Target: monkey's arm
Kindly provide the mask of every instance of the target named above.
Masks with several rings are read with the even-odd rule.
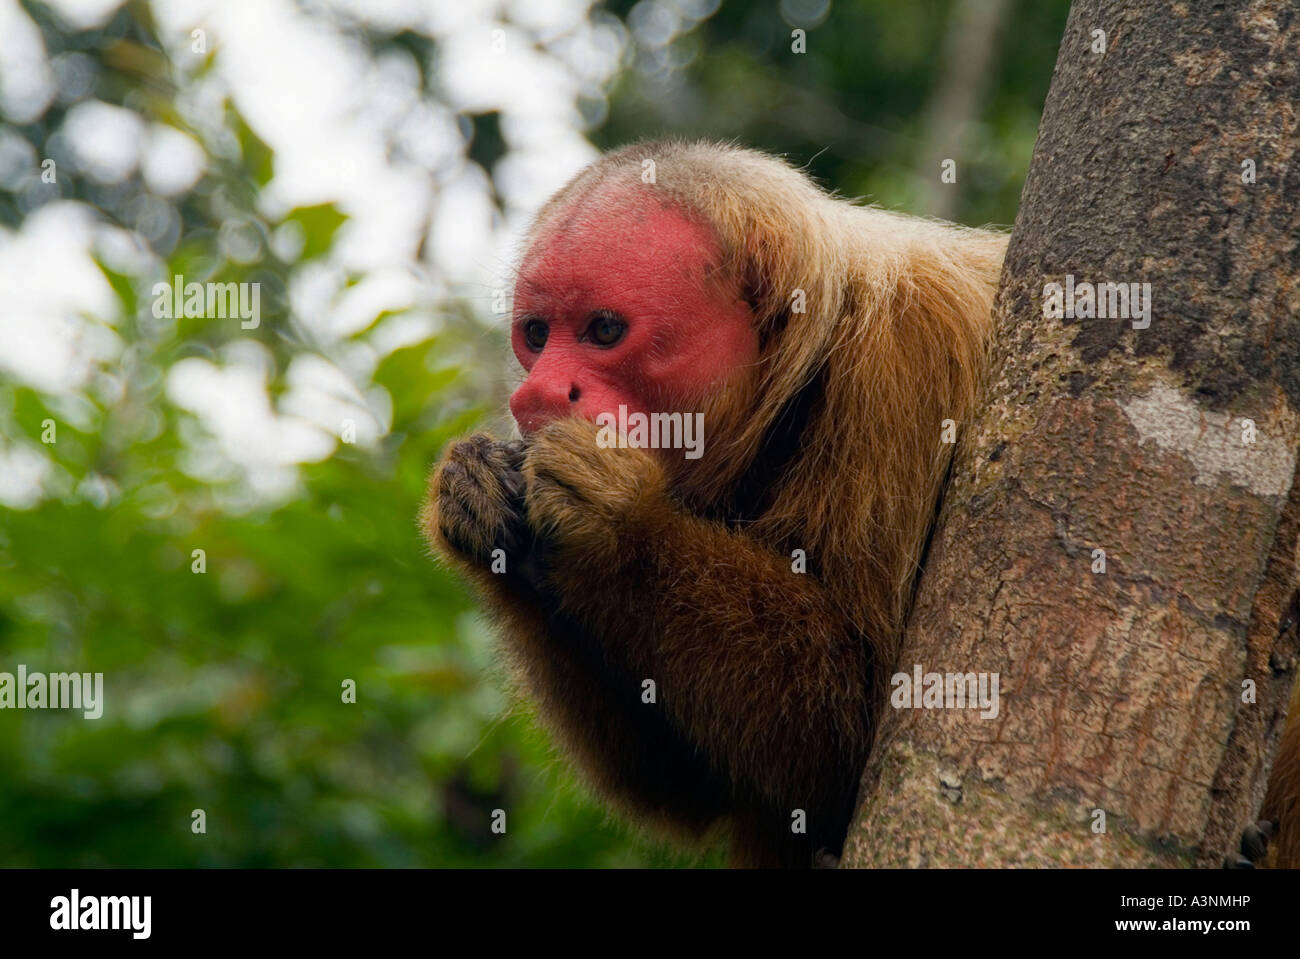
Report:
[[[526,566],[528,532],[522,521],[522,443],[500,443],[480,434],[449,446],[431,479],[422,521],[425,535],[440,557],[474,584],[501,636],[514,675],[548,727],[556,733],[595,786],[648,818],[698,836],[726,809],[717,776],[653,705],[642,703],[640,683],[633,676],[609,670],[594,653],[595,644],[571,618],[549,609],[521,568]],[[493,572],[493,551],[498,549],[498,568],[504,557],[505,571]]]
[[[852,794],[867,751],[869,697],[867,649],[815,577],[792,572],[789,559],[736,532],[684,512],[667,497],[662,466],[648,450],[599,448],[592,425],[567,419],[546,426],[531,439],[524,463],[528,522],[546,546],[545,575],[562,609],[581,621],[634,676],[656,680],[663,706],[690,738],[718,761],[733,780],[754,788],[771,801],[819,808]]]

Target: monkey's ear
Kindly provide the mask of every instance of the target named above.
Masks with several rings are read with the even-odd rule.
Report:
[[[759,336],[760,351],[766,349],[770,342],[782,335],[789,324],[790,318],[790,309],[786,307],[757,321],[757,329]]]
[[[761,350],[766,348],[774,335],[785,328],[788,322],[788,315],[778,321],[771,315],[772,293],[774,286],[771,279],[762,272],[757,262],[747,257],[740,275],[741,279],[741,296],[754,320]]]
[[[788,282],[794,278],[787,264],[789,254],[788,243],[764,237],[748,239],[741,269],[739,273],[742,297],[755,321],[761,347],[765,346],[786,328],[790,319],[790,295],[797,283]]]

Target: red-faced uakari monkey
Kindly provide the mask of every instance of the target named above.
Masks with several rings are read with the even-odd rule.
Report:
[[[747,149],[703,143],[645,143],[611,153],[579,174],[542,209],[526,241],[514,297],[511,344],[527,375],[509,403],[524,439],[500,443],[481,434],[450,446],[431,480],[424,527],[436,551],[472,578],[501,628],[503,647],[527,696],[595,788],[638,818],[694,837],[724,827],[736,865],[804,865],[841,848],[950,450],[942,440],[943,420],[967,421],[989,353],[992,301],[1006,244],[1001,234],[911,218],[834,199],[781,160]],[[628,448],[595,422],[604,413],[624,424],[659,413],[658,430],[703,422],[702,450]]]

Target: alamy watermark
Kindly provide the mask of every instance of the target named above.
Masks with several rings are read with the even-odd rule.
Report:
[[[981,719],[995,719],[1000,713],[1000,673],[951,673],[925,672],[921,664],[915,664],[911,674],[900,672],[893,675],[890,682],[894,689],[889,700],[894,708],[939,709],[980,709]]]
[[[617,414],[603,411],[594,418],[599,429],[596,440],[599,448],[683,449],[687,460],[698,459],[703,454],[704,436],[704,414],[700,412],[693,413],[654,413],[628,412],[626,405],[619,405]]]
[[[1133,330],[1149,329],[1151,317],[1151,284],[1147,282],[1139,283],[1081,282],[1076,285],[1074,274],[1066,274],[1064,285],[1056,282],[1047,282],[1043,288],[1043,317],[1048,318],[1114,318],[1131,319]]]
[[[99,719],[103,712],[103,673],[58,673],[28,672],[27,667],[20,663],[16,673],[0,672],[0,709],[81,709],[86,719]]]
[[[182,275],[175,275],[171,284],[164,282],[155,283],[152,289],[153,300],[152,309],[153,317],[162,319],[197,318],[220,319],[238,318],[242,329],[256,329],[260,324],[260,282],[199,283],[194,281],[186,283]]]
[[[151,935],[151,896],[100,896],[82,895],[78,888],[72,888],[69,896],[57,896],[51,899],[50,929],[58,931],[130,931],[134,940],[148,939]]]

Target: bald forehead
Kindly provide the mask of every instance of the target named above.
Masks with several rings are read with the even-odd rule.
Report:
[[[599,188],[567,202],[565,206],[552,212],[530,246],[520,270],[518,293],[534,291],[561,296],[590,291],[598,283],[602,289],[646,287],[659,291],[687,282],[701,287],[722,261],[720,245],[709,228],[646,188],[618,185]]]

